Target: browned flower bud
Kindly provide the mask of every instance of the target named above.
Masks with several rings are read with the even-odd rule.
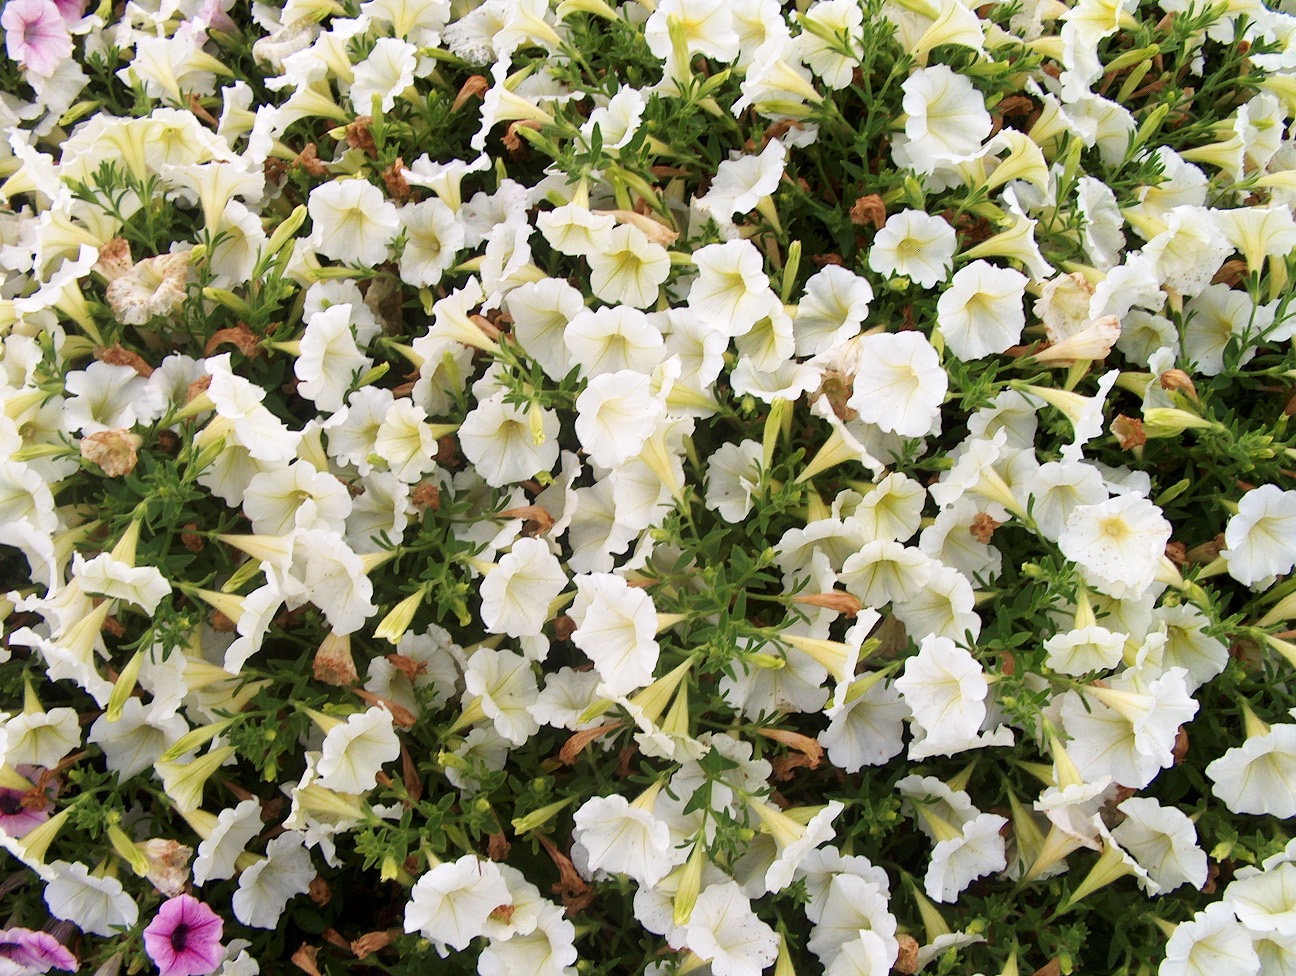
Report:
[[[1160,383],[1163,389],[1182,393],[1194,401],[1198,401],[1198,395],[1194,383],[1185,371],[1178,369],[1170,369],[1160,374]]]
[[[977,513],[969,527],[970,532],[981,544],[988,544],[997,528],[1003,524],[986,513]]]
[[[330,633],[324,639],[316,653],[313,663],[313,672],[315,679],[336,686],[345,686],[355,683],[359,677],[352,657],[350,636]]]
[[[850,594],[834,591],[823,593],[801,595],[794,598],[794,602],[804,605],[815,606],[835,610],[849,618],[854,618],[862,607],[862,603]]]
[[[162,894],[168,897],[173,897],[183,892],[189,879],[188,863],[194,851],[190,848],[170,839],[153,838],[135,845],[144,855],[148,865],[147,877]]]
[[[899,952],[892,969],[903,974],[912,974],[918,971],[918,955],[920,946],[916,939],[908,934],[901,933],[896,936],[899,946]]]
[[[100,247],[98,260],[92,269],[109,282],[113,281],[129,272],[134,265],[131,254],[129,242],[122,238],[115,236]]]
[[[878,194],[870,194],[857,198],[849,213],[849,218],[853,224],[860,226],[871,224],[879,230],[886,222],[886,210],[885,203]]]
[[[317,876],[309,883],[308,894],[309,898],[317,905],[324,905],[328,904],[332,897],[330,887],[323,878]]]
[[[457,112],[470,98],[479,97],[490,87],[490,80],[481,75],[473,75],[464,83],[452,104],[452,112]]]
[[[1142,446],[1146,443],[1147,439],[1143,423],[1140,419],[1127,416],[1122,414],[1117,416],[1110,426],[1111,433],[1115,436],[1122,450],[1132,450]]]
[[[360,960],[387,946],[401,933],[398,928],[385,931],[376,931],[367,933],[351,943],[351,950]]]
[[[81,440],[81,453],[83,457],[99,466],[108,477],[117,477],[130,473],[138,463],[138,450],[143,440],[137,435],[125,430],[106,430],[87,435]]]

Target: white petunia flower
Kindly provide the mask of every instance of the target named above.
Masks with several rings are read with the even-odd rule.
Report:
[[[1068,516],[1058,539],[1058,545],[1064,555],[1079,566],[1088,581],[1105,593],[1118,598],[1138,597],[1153,584],[1173,529],[1156,505],[1137,493],[1126,493],[1097,504],[1076,506]]]
[[[539,691],[531,660],[514,652],[481,647],[473,654],[465,668],[463,701],[466,715],[476,713],[491,721],[495,732],[512,746],[521,746],[539,730],[539,725],[529,712],[538,699]]]
[[[918,654],[907,660],[903,675],[895,681],[895,686],[914,715],[915,721],[932,734],[939,734],[941,738],[966,738],[976,735],[986,715],[985,701],[989,689],[983,668],[967,650],[957,647],[951,639],[929,635],[922,640]]]
[[[901,86],[904,93],[902,107],[906,114],[905,133],[908,141],[904,149],[908,162],[924,175],[934,172],[941,162],[950,158],[971,156],[979,151],[983,140],[991,133],[992,121],[981,95],[967,77],[942,64],[914,70]]]
[[[294,373],[299,380],[298,393],[312,401],[323,411],[336,411],[342,408],[347,393],[356,377],[372,365],[372,360],[359,352],[352,324],[352,305],[343,303],[332,306],[311,316],[300,339],[300,353],[294,363]]]
[[[120,881],[111,876],[97,877],[91,874],[85,863],[60,861],[48,863],[47,868],[51,875],[45,890],[44,898],[52,916],[72,922],[85,932],[106,937],[117,934],[117,927],[130,928],[137,922],[138,909],[134,899],[125,892]]]
[[[876,236],[868,257],[868,268],[886,277],[906,277],[922,287],[929,288],[944,280],[951,270],[957,243],[954,231],[943,218],[915,210],[907,210],[891,216]]]
[[[590,287],[596,297],[609,304],[625,304],[638,309],[647,308],[657,300],[659,288],[670,274],[670,258],[665,248],[649,240],[642,231],[630,224],[622,224],[611,231],[608,245],[604,251],[587,255],[590,271]]]
[[[882,430],[908,437],[924,436],[938,427],[940,407],[948,387],[948,377],[941,367],[938,354],[921,332],[911,331],[899,333],[878,333],[858,339],[859,361],[848,406],[857,411],[861,420],[874,424]]]
[[[304,845],[304,833],[289,830],[272,839],[267,846],[266,855],[239,875],[239,885],[231,900],[235,916],[241,922],[252,927],[274,929],[289,900],[297,895],[306,893],[316,875],[309,852]]]
[[[315,250],[333,260],[355,263],[372,267],[384,261],[388,253],[388,245],[400,228],[400,219],[396,206],[385,198],[377,187],[361,178],[326,182],[311,191],[308,206],[314,229],[311,239]]]
[[[737,238],[723,243],[707,245],[692,253],[697,266],[697,275],[689,291],[688,306],[705,320],[715,323],[733,336],[741,335],[766,313],[770,295],[768,278],[763,271],[763,258],[753,243]]]
[[[1020,341],[1025,322],[1023,302],[1028,278],[1016,270],[996,267],[978,259],[954,274],[950,287],[940,296],[936,306],[940,333],[952,353],[960,359],[968,361],[1003,352]]]
[[[1206,766],[1205,773],[1212,783],[1213,791],[1233,813],[1262,815],[1269,814],[1285,819],[1296,816],[1296,724],[1274,724],[1266,733],[1248,736],[1243,745],[1232,748]]]
[[[571,641],[590,658],[603,681],[605,693],[610,696],[623,696],[652,682],[659,654],[656,638],[657,618],[651,597],[643,589],[630,587],[622,577],[611,574],[599,573],[576,577],[577,594],[568,613],[577,625],[571,636]]]
[[[827,265],[808,279],[794,318],[795,352],[796,356],[813,356],[822,355],[858,334],[867,315],[873,291],[868,281],[846,268],[836,265]]]
[[[527,637],[539,635],[549,617],[549,604],[566,586],[567,578],[558,559],[550,552],[546,543],[539,539],[523,538],[514,542],[511,551],[500,559],[497,565],[486,574],[480,585],[482,622],[490,633],[504,633],[514,637]]]
[[[1230,576],[1248,586],[1264,585],[1264,580],[1291,572],[1296,561],[1296,490],[1283,490],[1271,483],[1245,492],[1238,504],[1237,513],[1230,518],[1225,530],[1226,549],[1220,553],[1226,562]]]
[[[633,370],[620,370],[594,377],[576,400],[578,414],[575,424],[576,436],[594,463],[606,468],[614,468],[642,452],[645,442],[664,415],[664,405],[651,393],[651,377]]]
[[[500,487],[522,481],[552,469],[559,456],[559,420],[554,412],[534,404],[529,411],[513,403],[505,402],[505,394],[501,392],[480,401],[466,416],[458,432],[461,450],[489,486]]]
[[[511,904],[511,894],[498,865],[467,853],[457,860],[438,864],[418,879],[411,892],[411,901],[407,904],[404,919],[404,928],[407,933],[418,932],[437,943],[458,950],[466,948],[473,938],[483,934],[490,915],[498,906]]]
[[[774,961],[778,950],[778,935],[752,911],[749,901],[734,881],[708,886],[698,897],[686,927],[685,936],[688,947],[701,958],[709,962],[714,976],[757,976]]]
[[[675,849],[667,823],[654,815],[650,801],[647,807],[616,794],[609,796],[596,796],[586,801],[574,814],[575,837],[588,853],[588,869],[628,875],[645,888],[653,888],[678,864],[687,857],[687,849]],[[655,799],[656,791],[646,795],[648,801]]]
[[[328,730],[324,738],[321,757],[317,767],[320,786],[343,793],[363,793],[373,788],[382,765],[397,758],[400,753],[400,743],[394,731],[391,712],[380,706],[373,706]]]
[[[1176,807],[1164,807],[1151,797],[1130,797],[1117,806],[1127,819],[1111,831],[1113,836],[1148,872],[1150,881],[1138,880],[1148,894],[1162,895],[1184,884],[1199,890],[1205,885],[1208,874],[1207,856],[1198,846],[1197,833],[1192,820]]]

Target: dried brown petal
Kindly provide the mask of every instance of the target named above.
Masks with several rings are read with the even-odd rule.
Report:
[[[386,708],[392,715],[393,724],[399,727],[406,728],[413,726],[416,721],[415,717],[409,710],[397,703],[362,689],[351,689],[355,694],[371,705],[380,705]]]
[[[344,130],[344,139],[351,148],[359,149],[371,157],[376,155],[377,149],[371,130],[372,117],[367,115],[359,116],[346,126]]]
[[[868,194],[857,199],[849,212],[849,217],[852,223],[858,226],[871,225],[878,229],[882,228],[886,221],[887,216],[885,203],[878,194]]]
[[[358,680],[358,673],[352,656],[350,636],[330,633],[323,640],[315,655],[313,662],[313,674],[316,680],[335,686],[345,686],[353,684]]]
[[[319,949],[303,943],[296,952],[292,955],[291,960],[296,966],[311,976],[322,976],[316,962]]]
[[[400,929],[390,929],[392,930],[368,932],[350,943],[351,950],[358,958],[362,959],[390,945],[400,933]]]
[[[108,430],[98,432],[85,436],[81,442],[81,453],[83,457],[97,465],[110,477],[117,477],[130,473],[138,463],[138,449],[142,444],[142,438],[126,430]]]
[[[575,762],[580,753],[593,741],[621,727],[623,723],[619,721],[604,724],[590,729],[577,732],[572,735],[563,746],[557,756],[562,763],[569,765]]]
[[[1162,373],[1159,378],[1160,384],[1164,389],[1183,393],[1193,401],[1198,401],[1198,396],[1195,385],[1190,377],[1185,371],[1178,369],[1171,369]]]
[[[1110,430],[1123,450],[1131,450],[1142,446],[1146,443],[1147,439],[1142,420],[1121,414],[1117,416],[1110,426]]]
[[[100,247],[98,260],[92,268],[110,283],[129,272],[134,264],[131,254],[129,242],[122,237],[114,237]]]
[[[997,528],[1003,524],[986,513],[977,513],[969,527],[970,532],[981,544],[988,544]]]
[[[917,960],[920,947],[918,942],[914,937],[904,933],[899,933],[896,937],[899,944],[899,954],[893,965],[895,971],[904,974],[912,974],[917,972],[918,968]]]
[[[388,196],[397,203],[404,203],[411,197],[411,189],[403,174],[405,168],[403,158],[397,157],[392,164],[382,171],[381,175],[387,190]]]
[[[210,338],[204,349],[204,356],[211,356],[218,347],[227,343],[234,346],[248,359],[256,358],[261,352],[260,341],[250,330],[246,325],[240,324],[238,326],[219,330]]]
[[[850,594],[836,591],[822,593],[806,594],[795,597],[794,602],[804,605],[821,607],[837,611],[849,618],[855,618],[863,606],[859,600]]]
[[[112,365],[127,365],[136,371],[138,375],[146,378],[152,375],[154,369],[139,354],[124,348],[119,344],[109,347],[97,346],[94,350],[94,356],[100,361]]]
[[[452,104],[452,112],[457,112],[470,98],[482,96],[490,87],[490,80],[482,75],[473,75],[468,78],[461,88]]]
[[[330,887],[323,878],[316,876],[310,883],[308,889],[308,897],[316,904],[321,906],[328,904],[332,896]]]

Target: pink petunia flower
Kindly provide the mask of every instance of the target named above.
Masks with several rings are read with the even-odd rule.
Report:
[[[46,973],[51,967],[74,972],[79,965],[75,956],[50,933],[19,928],[0,931],[0,959],[8,960],[33,972]]]
[[[62,18],[69,29],[83,18],[87,4],[87,0],[53,0],[54,4],[58,9]]]
[[[223,921],[211,908],[191,895],[181,894],[166,901],[143,933],[146,952],[158,967],[161,976],[206,976],[218,968],[225,954],[220,942],[223,931]]]
[[[0,787],[0,832],[18,840],[37,826],[49,819],[54,805],[47,799],[37,805],[28,800],[29,791],[7,787]],[[19,774],[35,782],[40,767],[21,765],[18,769]],[[52,787],[48,787],[47,793],[52,792]]]
[[[9,0],[0,16],[0,25],[5,31],[7,52],[10,58],[21,63],[29,72],[46,77],[52,76],[62,62],[72,55],[73,45],[68,26],[61,8],[54,0]]]

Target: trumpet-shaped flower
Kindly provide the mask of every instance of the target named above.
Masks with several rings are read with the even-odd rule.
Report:
[[[685,938],[688,947],[701,958],[708,961],[715,976],[757,976],[774,961],[778,951],[778,934],[755,914],[748,899],[734,881],[708,886],[698,897],[686,927]]]
[[[1206,775],[1211,781],[1213,791],[1233,813],[1262,815],[1269,814],[1285,819],[1296,815],[1296,724],[1274,724],[1266,733],[1248,737],[1242,745],[1232,748],[1206,766]]]
[[[651,377],[633,370],[621,370],[594,377],[577,399],[576,435],[594,463],[607,468],[613,468],[638,455],[665,413],[662,401],[651,393]]]
[[[587,255],[590,271],[590,286],[595,296],[609,304],[625,304],[640,309],[647,308],[657,300],[659,288],[670,274],[670,261],[666,248],[649,240],[642,231],[630,224],[622,224],[611,231],[608,246],[604,251]]]
[[[939,411],[948,387],[948,378],[939,361],[939,356],[922,332],[910,331],[899,333],[880,333],[859,338],[859,362],[847,406],[859,413],[860,419],[878,426],[881,430],[909,437],[925,436],[939,425]]]
[[[393,727],[392,715],[385,707],[375,706],[351,716],[344,722],[330,729],[325,736],[322,748],[322,756],[318,764],[319,786],[340,792],[357,794],[365,792],[375,785],[377,774],[384,764],[397,758],[400,752],[400,744]]]
[[[667,823],[654,815],[653,811],[633,804],[619,794],[604,797],[596,796],[585,802],[574,814],[575,835],[588,854],[590,870],[604,870],[628,875],[645,888],[655,887],[687,854],[687,850],[674,848]]]
[[[951,902],[975,879],[991,872],[1003,870],[1006,866],[1005,838],[999,833],[1008,822],[1007,818],[991,813],[980,813],[948,837],[941,837],[933,850],[932,859],[924,879],[924,889],[930,897],[941,902]]]
[[[300,394],[314,402],[319,409],[332,412],[341,409],[354,377],[372,365],[372,360],[360,353],[352,326],[352,305],[344,303],[334,305],[311,316],[300,340],[300,354],[294,363],[294,373],[300,382],[298,388]]]
[[[603,682],[605,693],[611,696],[622,696],[651,683],[660,650],[655,637],[657,621],[651,597],[644,590],[630,587],[622,577],[611,574],[600,573],[576,577],[577,594],[568,615],[578,624],[570,638],[593,662]]]
[[[55,0],[9,0],[0,16],[0,26],[4,29],[7,54],[11,60],[21,63],[28,72],[47,77],[53,76],[61,64],[72,55],[73,41],[66,22]]]
[[[986,716],[985,700],[988,694],[988,684],[982,667],[967,650],[957,647],[951,639],[929,635],[921,641],[919,653],[907,661],[904,672],[894,683],[918,723],[931,734],[946,738],[965,738],[975,736]]]
[[[80,746],[82,739],[76,711],[70,708],[58,707],[51,710],[17,714],[2,726],[6,742],[5,761],[11,765],[24,764],[48,768],[53,767],[70,751]]]
[[[1117,807],[1127,818],[1111,832],[1113,836],[1149,873],[1148,883],[1141,878],[1140,883],[1148,894],[1164,894],[1183,884],[1199,890],[1206,883],[1208,872],[1207,856],[1197,845],[1197,833],[1191,819],[1176,807],[1164,807],[1151,797],[1130,797]]]
[[[272,839],[267,846],[266,856],[241,873],[237,890],[232,897],[231,902],[235,917],[246,925],[273,930],[289,900],[297,895],[307,893],[316,874],[309,852],[304,845],[304,834],[289,830]]]
[[[943,218],[915,210],[907,210],[891,216],[877,234],[868,256],[868,267],[884,277],[906,277],[922,287],[929,288],[944,280],[950,272],[957,243],[954,231]]]
[[[466,716],[471,716],[480,709],[479,714],[492,722],[496,733],[506,742],[516,746],[522,745],[539,730],[539,725],[529,711],[538,699],[539,691],[531,661],[522,655],[508,651],[479,648],[469,660],[464,672]]]
[[[480,586],[482,620],[488,631],[518,637],[538,636],[549,617],[549,603],[566,587],[567,577],[558,560],[541,539],[521,538],[514,543],[510,552],[501,558],[498,564],[485,575]]]
[[[404,930],[410,933],[418,931],[425,937],[457,950],[465,949],[473,938],[483,934],[489,918],[497,907],[512,904],[512,895],[498,865],[467,853],[456,861],[439,863],[418,879],[411,892],[411,901],[407,904],[404,919]]]
[[[1064,555],[1078,565],[1087,580],[1103,592],[1117,598],[1138,597],[1153,584],[1173,529],[1157,506],[1139,494],[1127,493],[1093,505],[1079,505],[1071,511],[1058,538],[1058,545]]]
[[[874,297],[872,288],[868,281],[846,268],[836,265],[827,265],[809,279],[794,318],[795,354],[799,356],[815,356],[825,354],[858,334],[867,315],[869,304]]]
[[[762,256],[749,240],[735,239],[724,243],[707,245],[694,252],[693,256],[697,264],[697,275],[688,294],[689,307],[705,320],[715,323],[733,336],[741,335],[753,326],[766,312],[770,297],[768,277],[764,274]]]
[[[563,336],[571,363],[580,366],[583,376],[592,377],[621,370],[631,370],[646,374],[659,364],[665,356],[665,344],[661,333],[640,310],[624,306],[612,306],[593,310],[581,308],[567,324]]]
[[[1269,578],[1290,572],[1296,563],[1296,490],[1283,490],[1272,484],[1267,484],[1246,492],[1238,503],[1237,513],[1230,518],[1225,530],[1226,549],[1221,553],[1233,578],[1248,586],[1262,585]]]
[[[143,933],[145,951],[158,967],[161,976],[206,976],[217,969],[224,957],[224,948],[220,943],[224,921],[209,907],[189,894],[179,894],[165,902]]]
[[[400,228],[400,219],[396,206],[385,199],[377,187],[360,178],[322,183],[311,192],[308,207],[314,227],[312,238],[316,251],[330,259],[373,266],[386,259],[390,242]]]
[[[996,267],[979,259],[956,272],[949,288],[938,299],[937,310],[940,332],[950,350],[960,359],[967,361],[1002,352],[1020,341],[1025,322],[1023,301],[1028,278],[1016,270]]]
[[[98,877],[92,875],[85,864],[78,862],[53,861],[47,866],[52,875],[46,886],[44,898],[47,906],[54,917],[71,921],[85,932],[106,937],[114,935],[116,927],[130,928],[138,919],[138,908],[134,899],[125,892],[120,881],[110,876]]]
[[[902,85],[904,95],[902,106],[906,114],[905,133],[907,137],[906,156],[920,173],[931,173],[944,161],[951,158],[971,156],[979,151],[983,140],[990,134],[992,122],[982,97],[967,77],[942,64],[914,70]]]
[[[533,405],[530,412],[515,404],[506,402],[503,391],[482,400],[467,414],[458,432],[461,450],[489,486],[500,487],[530,478],[537,474],[552,469],[559,456],[559,421],[555,412]]]
[[[1191,920],[1177,925],[1166,944],[1165,957],[1158,970],[1158,976],[1256,976],[1261,972],[1260,959],[1254,947],[1252,934],[1239,922],[1232,909],[1226,902],[1216,902],[1195,914]]]
[[[232,807],[221,810],[209,825],[200,824],[206,832],[199,846],[193,866],[193,882],[200,886],[209,881],[225,880],[234,876],[238,869],[236,863],[248,843],[259,834],[263,826],[260,817],[260,803],[254,798],[249,798]],[[191,820],[198,818],[199,810],[189,815]]]

